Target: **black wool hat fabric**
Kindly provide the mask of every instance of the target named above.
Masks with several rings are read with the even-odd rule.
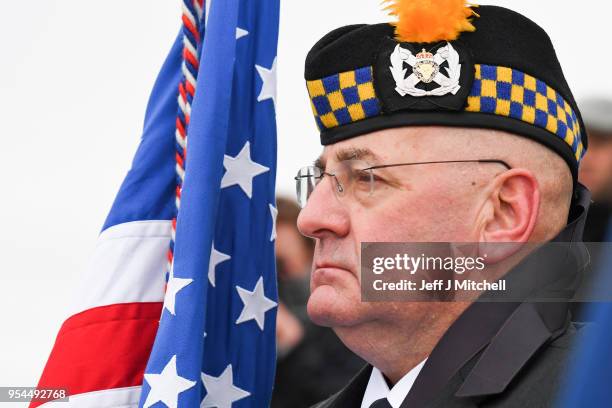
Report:
[[[438,125],[500,129],[533,139],[552,149],[564,158],[576,179],[578,166],[587,146],[587,138],[578,108],[565,78],[551,41],[546,32],[531,20],[511,10],[494,6],[482,6],[475,9],[479,16],[472,21],[476,31],[461,33],[457,40],[431,43],[416,43],[400,42],[395,39],[393,26],[389,24],[353,25],[336,29],[325,36],[314,45],[306,58],[305,77],[314,115],[321,134],[321,143],[325,145],[386,128],[416,125]]]

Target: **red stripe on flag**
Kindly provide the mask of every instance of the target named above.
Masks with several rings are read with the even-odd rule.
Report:
[[[69,395],[101,390],[142,385],[144,372],[158,327],[162,306],[161,302],[137,303],[116,304],[93,308],[75,315],[66,320],[59,331],[53,348],[38,385],[39,389],[58,388],[67,388]],[[44,402],[31,402],[30,408],[40,405]]]

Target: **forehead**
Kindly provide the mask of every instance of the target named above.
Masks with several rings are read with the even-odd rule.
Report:
[[[324,168],[326,164],[346,160],[357,159],[366,161],[374,165],[393,162],[400,160],[415,160],[439,158],[452,139],[452,133],[457,130],[453,128],[436,127],[431,126],[427,127],[409,127],[388,129],[359,136],[330,145],[326,146],[316,163]]]

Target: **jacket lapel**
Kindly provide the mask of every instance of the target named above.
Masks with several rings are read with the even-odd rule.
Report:
[[[494,337],[489,345],[482,354],[454,396],[461,397],[476,397],[492,395],[503,392],[519,371],[544,343],[551,339],[552,334],[540,317],[533,303],[523,303],[508,320],[501,331]]]

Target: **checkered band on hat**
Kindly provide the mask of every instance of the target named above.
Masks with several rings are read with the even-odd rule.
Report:
[[[365,67],[353,71],[349,71],[329,76],[322,79],[307,81],[307,86],[311,100],[313,112],[318,126],[321,131],[354,122],[381,114],[381,106],[374,89],[372,67]]]
[[[582,142],[580,126],[575,112],[563,97],[545,83],[529,75],[517,70],[505,67],[485,65],[475,65],[475,79],[468,100],[466,111],[471,112],[491,113],[501,116],[511,117],[547,130],[564,140],[572,149],[578,163],[584,154],[584,147]]]
[[[504,67],[476,64],[474,81],[467,102],[466,112],[488,113],[516,119],[547,130],[565,141],[571,148],[578,163],[585,152],[579,122],[574,111],[561,95],[542,81],[515,69]],[[372,67],[365,67],[341,73],[316,80],[307,81],[307,86],[315,119],[321,132],[340,126],[383,114],[380,101],[375,92]]]

